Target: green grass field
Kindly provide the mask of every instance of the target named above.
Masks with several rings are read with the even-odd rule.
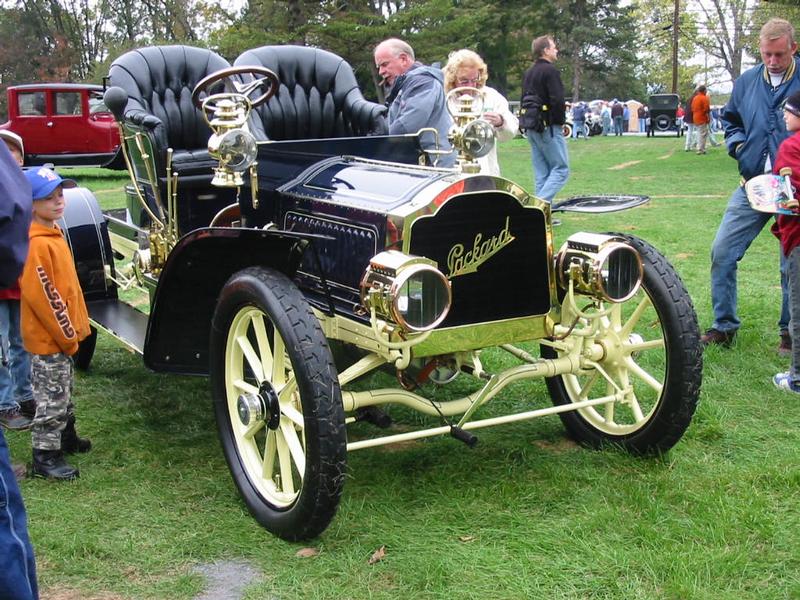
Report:
[[[235,491],[217,440],[207,380],[155,374],[109,338],[101,335],[91,370],[76,377],[75,390],[79,432],[93,438],[94,450],[75,459],[82,477],[71,485],[29,479],[22,483],[44,599],[192,598],[203,591],[204,579],[192,571],[197,564],[244,559],[263,573],[244,595],[248,599],[531,598],[729,600],[800,598],[800,443],[800,399],[772,388],[771,375],[789,366],[776,352],[779,305],[778,243],[766,230],[753,244],[739,269],[741,331],[735,348],[707,350],[700,406],[686,435],[669,454],[658,459],[640,459],[618,451],[589,451],[570,443],[557,416],[483,430],[474,450],[447,437],[355,452],[349,456],[348,479],[338,515],[323,536],[309,545],[276,540],[251,519]],[[647,239],[673,262],[692,295],[702,328],[710,324],[709,249],[728,197],[739,181],[735,164],[720,147],[703,156],[683,152],[683,139],[631,137],[569,142],[572,176],[562,194],[639,193],[653,197],[644,207],[600,216],[565,214],[556,230],[556,248],[573,231],[626,231]],[[529,146],[521,138],[500,147],[504,174],[532,190]],[[125,180],[92,170],[69,173],[95,192],[105,207],[120,204]],[[550,403],[543,382],[531,382],[508,389],[492,410]],[[14,459],[28,460],[31,444],[27,433],[8,434]],[[369,565],[370,556],[384,545],[385,558]],[[319,553],[306,559],[296,554],[310,545]],[[487,352],[488,368],[502,357]]]

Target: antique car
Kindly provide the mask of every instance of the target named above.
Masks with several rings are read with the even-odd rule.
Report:
[[[95,166],[115,168],[125,168],[121,159],[119,130],[113,116],[105,106],[102,99],[104,89],[101,85],[45,82],[7,87],[8,122],[0,124],[0,129],[8,129],[23,137],[26,152],[25,164],[29,166],[48,164],[67,167],[82,166]]]
[[[106,101],[119,123],[131,179],[126,209],[103,213],[87,190],[70,191],[65,225],[93,323],[141,355],[146,366],[155,371],[209,376],[218,433],[233,480],[251,514],[268,530],[289,541],[319,536],[333,519],[341,497],[349,452],[445,434],[471,447],[480,428],[558,414],[571,437],[590,447],[615,445],[637,454],[661,454],[678,442],[690,424],[698,400],[702,364],[696,313],[682,281],[668,261],[647,242],[628,234],[580,232],[554,247],[552,211],[600,211],[640,203],[642,197],[574,199],[553,207],[507,179],[479,174],[476,160],[494,144],[493,129],[480,119],[480,92],[463,87],[450,92],[447,102],[455,121],[450,137],[459,154],[457,168],[437,168],[438,150],[421,151],[420,135],[386,135],[385,108],[363,99],[348,63],[324,50],[294,46],[264,47],[244,52],[232,65],[209,50],[180,46],[134,49],[112,63]],[[552,406],[532,398],[524,409],[487,415],[486,405],[512,383],[536,378],[545,379]],[[126,302],[122,291],[140,287],[150,295],[148,315]],[[457,380],[471,384],[469,394],[444,400],[436,392]],[[422,413],[418,420],[392,428],[393,406]],[[380,370],[391,372],[394,385],[374,390],[366,376]],[[494,347],[513,364],[489,369],[484,350]]]
[[[651,126],[653,133],[674,131],[679,138],[682,134],[682,128],[677,117],[677,110],[681,101],[677,94],[654,94],[649,97],[649,108],[650,112]]]

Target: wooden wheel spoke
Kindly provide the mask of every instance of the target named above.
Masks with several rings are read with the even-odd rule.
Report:
[[[302,413],[289,403],[283,403],[282,401],[280,410],[282,415],[289,419],[297,428],[304,429],[304,419]]]
[[[281,419],[280,428],[292,458],[296,467],[296,470],[302,480],[305,472],[305,453],[292,422],[287,419]]]
[[[604,405],[604,419],[607,424],[613,424],[615,416],[615,408],[616,402],[609,402]]]
[[[582,401],[587,399],[596,382],[597,382],[600,376],[597,371],[593,371],[586,381],[581,387],[579,394],[578,400]]]
[[[274,335],[273,344],[273,356],[272,379],[273,384],[278,387],[286,383],[286,367],[285,344],[283,339],[276,330]]]
[[[233,382],[233,386],[241,392],[248,393],[255,395],[259,393],[258,387],[242,379],[238,379]]]
[[[638,343],[627,344],[627,348],[630,353],[636,352],[640,352],[655,349],[661,349],[665,348],[665,341],[663,337],[655,339],[645,341]]]
[[[294,494],[295,490],[294,485],[294,479],[292,471],[292,460],[289,446],[281,427],[275,433],[275,441],[279,463],[280,483],[280,490],[285,494]]]
[[[265,322],[263,314],[259,313],[252,318],[252,323],[256,338],[256,342],[258,346],[258,352],[262,369],[262,377],[259,378],[259,382],[263,380],[265,375],[271,373],[273,366],[273,356]]]
[[[651,307],[652,303],[649,297],[646,294],[642,296],[641,300],[620,330],[620,337],[626,337],[630,335],[638,323],[646,309]]]
[[[661,394],[663,390],[663,383],[649,373],[631,358],[628,358],[626,361],[629,371],[644,382],[659,394]]]
[[[261,365],[261,361],[255,349],[254,349],[246,335],[243,334],[236,337],[236,342],[241,350],[245,361],[252,371],[255,378],[259,381],[263,381],[264,377],[264,373]]]
[[[262,420],[258,420],[253,423],[243,431],[243,437],[246,439],[251,439],[265,426],[265,422]]]
[[[263,461],[262,476],[265,480],[272,480],[275,468],[276,448],[276,436],[274,432],[270,431],[267,434],[266,438]]]

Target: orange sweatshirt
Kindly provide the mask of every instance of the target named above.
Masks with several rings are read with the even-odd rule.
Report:
[[[57,225],[51,229],[33,221],[30,230],[30,249],[20,282],[21,294],[21,332],[26,350],[34,354],[54,354],[60,352],[72,356],[78,349],[78,342],[90,334],[88,314],[69,247]]]

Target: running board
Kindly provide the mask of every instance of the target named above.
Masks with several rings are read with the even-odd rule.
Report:
[[[91,322],[99,329],[101,329],[121,341],[124,345],[137,354],[142,355],[145,343],[148,321],[148,315],[117,299],[89,301],[87,306]]]

